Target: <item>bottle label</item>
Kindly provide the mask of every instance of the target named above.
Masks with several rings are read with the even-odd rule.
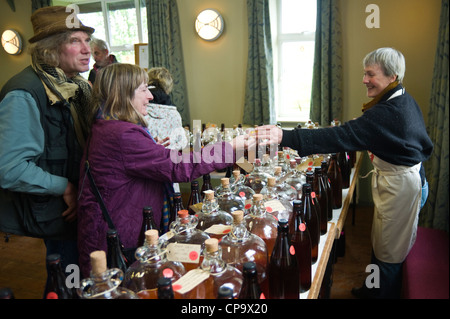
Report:
[[[293,245],[291,245],[289,251],[291,255],[295,256],[295,249]]]
[[[55,292],[51,291],[52,292],[47,293],[46,298],[47,299],[59,299],[57,294]]]
[[[172,278],[173,276],[173,270],[169,268],[165,268],[162,272],[163,276],[166,278]]]
[[[306,230],[306,225],[303,223],[302,222],[299,226],[299,230],[302,232]]]
[[[245,192],[241,191],[240,193],[239,191],[239,196],[241,197],[245,197]]]
[[[264,204],[267,211],[270,212],[278,211],[278,212],[286,210],[282,203],[278,200],[271,200],[264,203]]]
[[[201,245],[197,244],[170,243],[167,247],[167,259],[170,261],[175,261],[187,263],[198,263],[199,261],[201,249]]]
[[[222,235],[226,234],[230,232],[232,228],[232,225],[231,225],[216,224],[211,226],[205,230],[206,233],[218,235]]]
[[[174,282],[172,286],[173,290],[181,294],[184,294],[188,292],[197,286],[205,280],[210,277],[210,273],[207,271],[206,271],[199,268],[192,270],[188,272],[175,282]]]

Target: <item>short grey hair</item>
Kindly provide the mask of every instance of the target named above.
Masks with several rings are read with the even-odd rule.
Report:
[[[96,47],[101,50],[108,50],[108,52],[110,52],[110,48],[107,42],[101,39],[95,38],[93,38],[90,42],[90,46],[93,51],[95,47]]]
[[[393,48],[385,47],[387,48],[380,48],[371,52],[367,54],[363,61],[363,66],[365,67],[373,65],[378,65],[383,69],[385,76],[393,76],[397,75],[397,79],[401,84],[404,78],[405,70],[405,58],[401,52]]]

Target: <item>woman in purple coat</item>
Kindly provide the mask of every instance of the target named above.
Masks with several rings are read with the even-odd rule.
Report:
[[[166,192],[166,185],[175,182],[188,182],[214,170],[225,168],[235,162],[235,149],[244,147],[244,140],[242,136],[231,143],[222,142],[196,153],[183,153],[165,148],[154,140],[148,131],[144,117],[147,111],[147,105],[153,98],[147,86],[147,73],[139,67],[131,64],[112,64],[98,73],[93,92],[93,120],[89,142],[82,163],[85,163],[87,152],[91,173],[125,248],[135,248],[138,244],[138,238],[143,218],[142,210],[144,206],[152,206],[156,223],[160,225],[161,213]],[[108,227],[86,174],[83,164],[81,170],[78,210],[78,244],[82,277],[89,277],[90,267],[89,254],[95,250],[107,250],[106,234]]]

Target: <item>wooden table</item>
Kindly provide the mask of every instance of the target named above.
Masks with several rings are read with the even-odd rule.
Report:
[[[354,193],[362,160],[362,153],[357,151],[357,158],[354,166],[351,171],[350,184],[349,188],[343,189],[342,194],[343,197],[341,209],[333,209],[333,218],[328,223],[328,232],[320,237],[319,250],[319,254],[317,262],[312,267],[312,279],[313,277],[311,288],[307,291],[300,294],[300,299],[317,299],[321,288],[327,266],[334,242],[340,237]]]

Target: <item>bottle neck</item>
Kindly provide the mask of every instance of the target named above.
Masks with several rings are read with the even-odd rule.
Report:
[[[254,199],[252,207],[250,211],[250,214],[254,216],[261,217],[265,216],[266,213],[266,209],[263,200],[259,200],[255,201]]]
[[[218,275],[222,273],[226,270],[226,263],[223,261],[220,246],[217,251],[212,252],[204,251],[204,258],[201,267],[203,270],[208,271],[213,275]]]

